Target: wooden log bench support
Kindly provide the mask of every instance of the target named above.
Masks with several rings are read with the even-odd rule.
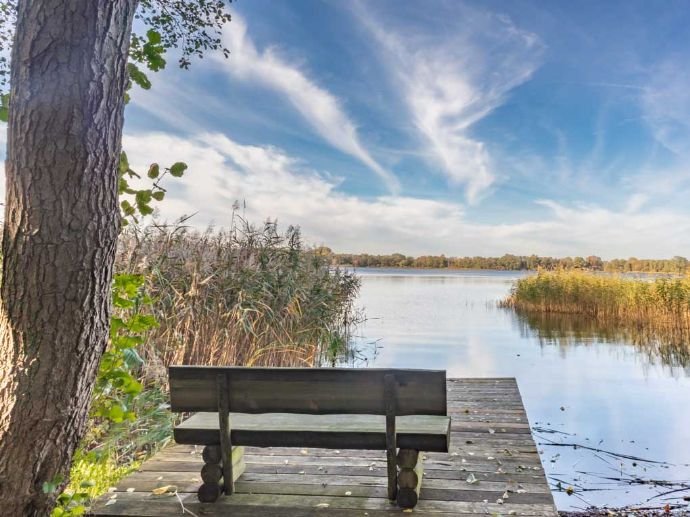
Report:
[[[223,494],[230,496],[234,491],[234,483],[244,471],[244,446],[263,447],[297,447],[384,450],[387,458],[388,498],[403,508],[412,508],[417,504],[423,476],[421,452],[448,452],[450,435],[450,419],[447,415],[445,371],[388,369],[290,368],[266,368],[171,366],[169,370],[171,405],[173,412],[197,412],[174,429],[174,439],[181,444],[203,445],[201,478],[203,482],[198,491],[200,502],[214,502]]]
[[[398,487],[397,502],[400,507],[406,509],[415,507],[418,501],[423,477],[423,456],[418,450],[410,449],[400,449],[396,458],[398,470]]]
[[[204,464],[201,470],[201,475],[202,483],[197,493],[200,502],[215,502],[225,490],[224,472],[223,465],[223,457],[220,445],[206,445],[202,452],[202,457]],[[230,462],[232,469],[232,475],[231,479],[233,484],[244,472],[246,467],[244,460],[244,446],[233,446]]]

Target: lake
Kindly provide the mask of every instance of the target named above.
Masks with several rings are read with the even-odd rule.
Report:
[[[382,269],[357,269],[363,281],[358,306],[364,309],[367,321],[358,328],[356,342],[366,363],[377,367],[446,369],[449,377],[516,377],[550,485],[574,486],[579,491],[573,496],[554,490],[555,501],[561,511],[593,505],[666,504],[667,498],[688,495],[689,491],[649,499],[674,488],[622,482],[616,479],[690,480],[690,363],[686,346],[668,349],[632,329],[605,329],[573,317],[521,317],[511,310],[496,308],[496,302],[507,296],[514,281],[526,273],[494,271]],[[658,464],[608,455],[604,452],[548,445],[549,441],[581,444],[593,448],[667,463]]]

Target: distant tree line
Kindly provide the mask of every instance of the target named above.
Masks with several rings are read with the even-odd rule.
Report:
[[[534,255],[526,256],[507,254],[500,257],[448,257],[444,255],[427,255],[416,257],[395,253],[388,255],[333,253],[329,247],[319,247],[317,253],[330,257],[331,264],[335,266],[376,267],[419,268],[481,269],[496,270],[581,270],[615,272],[638,272],[673,273],[682,274],[688,272],[690,263],[686,258],[678,256],[671,259],[641,259],[633,258],[604,261],[598,256],[554,258]]]

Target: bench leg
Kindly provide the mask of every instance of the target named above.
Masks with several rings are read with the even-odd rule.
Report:
[[[203,482],[199,488],[197,494],[200,502],[215,502],[220,496],[223,491],[223,461],[221,447],[217,445],[208,445],[203,450],[202,456],[204,464],[201,470],[201,478]],[[233,483],[244,471],[246,467],[244,460],[244,447],[233,447],[231,461],[232,461]]]
[[[398,477],[398,485],[397,502],[399,507],[406,509],[410,509],[415,507],[418,501],[423,477],[423,458],[419,451],[410,449],[400,449],[397,456],[397,464],[399,468]]]

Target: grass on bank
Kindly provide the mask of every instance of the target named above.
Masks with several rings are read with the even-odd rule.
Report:
[[[544,313],[579,314],[599,321],[632,324],[652,328],[685,332],[690,331],[690,277],[674,278],[638,279],[573,271],[543,272],[517,280],[508,298],[501,302],[500,306],[512,308],[522,312]]]

